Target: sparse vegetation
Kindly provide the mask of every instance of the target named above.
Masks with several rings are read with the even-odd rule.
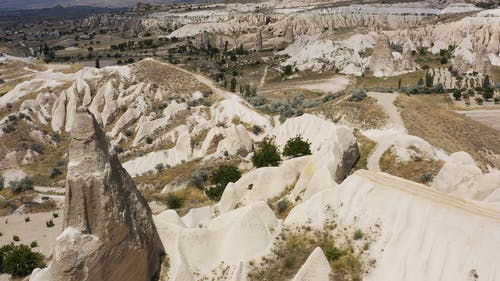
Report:
[[[418,157],[405,162],[400,162],[396,159],[396,155],[392,152],[392,148],[390,148],[384,152],[379,160],[379,164],[382,171],[397,176],[416,182],[422,183],[424,184],[429,183],[440,170],[444,164],[443,162],[438,160],[424,159]]]
[[[408,131],[412,135],[419,136],[434,145],[443,149],[448,152],[465,151],[470,154],[483,169],[488,165],[494,165],[494,160],[490,157],[491,153],[500,153],[500,133],[494,129],[473,120],[462,115],[455,113],[448,109],[448,102],[441,96],[428,95],[422,96],[410,96],[400,95],[396,100],[395,104],[401,112],[401,116]]]
[[[287,280],[291,280],[296,273],[316,247],[320,247],[323,251],[332,269],[331,277],[335,280],[348,281],[361,280],[367,267],[364,263],[360,253],[356,253],[350,241],[339,243],[331,233],[330,229],[318,230],[314,230],[308,227],[302,229],[292,230],[284,229],[275,243],[272,250],[273,254],[269,257],[265,257],[259,264],[251,264],[251,269],[248,275],[249,280],[271,280],[276,281]]]

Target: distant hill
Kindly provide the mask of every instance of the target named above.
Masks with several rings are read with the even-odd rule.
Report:
[[[150,1],[140,0],[93,0],[25,0],[21,1],[17,0],[0,0],[0,11],[17,10],[38,9],[49,8],[57,6],[69,7],[80,6],[103,7],[113,8],[122,7],[134,7],[138,2],[155,3],[163,3],[167,4],[169,3],[192,2],[213,2],[215,1],[207,0],[203,1],[197,0],[154,0]]]

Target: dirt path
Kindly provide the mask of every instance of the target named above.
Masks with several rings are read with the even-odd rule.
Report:
[[[394,103],[394,102],[398,95],[389,93],[381,93],[369,92],[368,96],[375,98],[378,104],[382,106],[389,116],[389,124],[384,130],[375,129],[364,131],[363,134],[377,143],[372,153],[368,159],[367,166],[369,170],[380,172],[379,160],[382,155],[391,145],[395,137],[401,134],[406,134],[406,130],[402,119]]]
[[[265,67],[263,75],[261,79],[258,87],[260,88],[264,86],[266,77],[267,77],[268,70],[268,66],[266,64],[266,67]]]

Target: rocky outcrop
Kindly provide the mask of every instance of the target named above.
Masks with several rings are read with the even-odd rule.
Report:
[[[401,53],[391,51],[388,37],[384,35],[380,35],[378,39],[369,62],[369,66],[372,71],[374,76],[379,77],[391,76],[402,73],[415,70],[416,66],[409,57],[404,58]]]
[[[129,174],[124,170],[115,154],[111,151],[104,134],[94,117],[87,110],[79,109],[72,129],[66,190],[64,231],[57,239],[54,257],[48,268],[34,273],[30,280],[74,281],[139,280],[149,281],[159,272],[161,260],[164,250],[152,219],[151,211]]]

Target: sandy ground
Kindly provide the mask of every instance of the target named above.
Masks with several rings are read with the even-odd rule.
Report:
[[[395,137],[401,134],[406,134],[406,130],[402,119],[397,109],[394,104],[394,102],[398,95],[390,93],[385,93],[369,92],[368,96],[375,98],[380,105],[384,108],[389,117],[389,121],[386,129],[381,130],[375,129],[364,131],[363,134],[377,143],[374,150],[368,159],[367,166],[369,170],[380,172],[379,160],[382,155],[389,147]]]
[[[271,93],[271,92],[288,90],[301,89],[326,93],[335,93],[344,90],[350,83],[350,79],[346,76],[337,75],[327,79],[322,79],[303,81],[299,82],[285,81],[283,82],[281,87],[277,88],[270,88],[257,92],[260,94]]]
[[[25,244],[30,245],[32,241],[37,241],[39,246],[33,249],[40,252],[47,257],[51,256],[51,252],[55,245],[56,238],[62,230],[63,220],[63,210],[56,210],[58,211],[33,214],[15,214],[3,217],[0,217],[0,232],[3,234],[0,237],[0,245],[4,245],[13,242],[16,244]],[[52,219],[56,226],[49,228],[46,226],[46,222],[50,219]],[[16,235],[20,237],[20,242],[14,242],[12,236]],[[30,217],[30,221],[25,223],[25,217]],[[59,214],[59,217],[55,218],[53,217],[53,213]]]
[[[474,120],[489,126],[497,130],[500,130],[500,109],[498,110],[481,110],[459,111],[454,111],[460,114],[463,114],[468,117]]]

